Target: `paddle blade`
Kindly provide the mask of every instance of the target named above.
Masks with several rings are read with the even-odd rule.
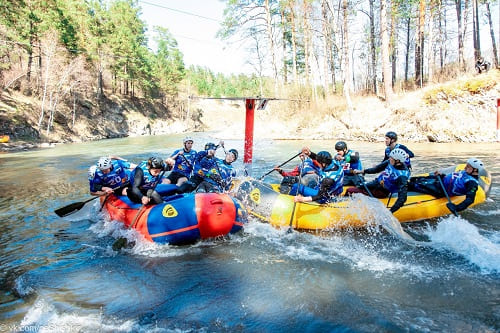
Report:
[[[80,210],[85,204],[85,202],[76,202],[58,209],[54,211],[59,217],[63,217],[74,213]]]

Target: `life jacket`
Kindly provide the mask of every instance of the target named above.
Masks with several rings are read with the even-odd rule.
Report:
[[[361,159],[353,163],[351,161],[351,155],[355,153],[354,151],[350,150],[348,150],[344,157],[344,159],[341,163],[343,170],[344,168],[344,173],[349,174],[347,175],[352,175],[352,173],[351,169],[357,170],[361,170],[363,169]]]
[[[196,151],[192,149],[188,152],[187,153],[184,149],[184,147],[173,152],[171,156],[173,156],[180,152],[180,151],[184,151],[184,152],[183,155],[179,155],[176,157],[174,166],[172,170],[173,171],[180,173],[189,178],[190,175],[193,169],[193,167],[197,153]]]
[[[479,183],[477,179],[463,170],[462,171],[449,174],[444,177],[443,181],[446,190],[449,195],[465,195],[467,191],[466,188],[466,182],[472,181],[479,185]]]
[[[328,194],[331,196],[340,194],[343,190],[344,171],[340,163],[334,160],[333,162],[324,169],[319,171],[319,181],[316,189],[320,188],[322,180],[326,178],[332,179],[334,181],[332,185],[328,190]]]
[[[214,157],[210,157],[206,156],[208,155],[207,151],[201,151],[196,154],[195,161],[193,169],[193,175],[197,175],[200,177],[204,178],[208,174],[210,170],[216,167],[216,159],[214,155]]]
[[[205,180],[210,183],[218,186],[221,191],[225,191],[230,184],[232,180],[236,175],[236,171],[234,169],[232,165],[223,160],[216,158],[216,166],[208,171],[208,172],[205,176]],[[211,176],[216,174],[221,177],[222,184],[214,180]]]
[[[303,176],[307,174],[314,173],[319,174],[320,170],[320,166],[319,162],[315,161],[310,158],[306,158],[304,161],[301,173],[301,176]]]
[[[115,188],[127,182],[130,176],[130,170],[129,172],[130,163],[125,161],[117,160],[111,160],[111,170],[108,174],[104,174],[99,168],[97,168],[93,179],[89,179],[91,192],[96,192],[95,185],[100,185],[106,187]]]
[[[143,179],[142,184],[138,187],[142,190],[145,190],[152,189],[156,184],[161,182],[161,178],[160,177],[161,173],[157,176],[155,176],[151,175],[147,167],[147,161],[143,161],[133,170],[130,177],[131,179],[131,184],[134,185],[134,177],[137,169],[139,168],[143,170]]]
[[[386,189],[391,193],[396,193],[399,189],[397,183],[397,179],[403,176],[409,179],[410,175],[410,171],[405,165],[405,169],[397,169],[392,165],[389,162],[386,168],[376,179],[380,185]]]

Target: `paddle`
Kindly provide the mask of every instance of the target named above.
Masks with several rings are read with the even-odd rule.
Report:
[[[293,209],[292,207],[292,212],[289,224],[289,228],[287,231],[287,233],[292,233],[293,231],[293,221],[296,205],[297,204],[294,199]],[[296,196],[297,194],[298,196],[300,188],[301,184],[302,172],[304,161],[303,159],[300,165],[299,170],[298,184]]]
[[[441,175],[437,175],[438,180],[443,191],[448,201],[447,209],[448,208],[457,218],[458,216],[457,212],[453,209],[450,208],[449,205],[453,205],[453,204],[448,194],[440,176]]]
[[[374,197],[370,190],[368,188],[366,184],[366,182],[362,181],[362,180],[359,176],[359,174],[355,174],[356,177],[359,183],[360,182],[363,186],[365,190],[366,190],[369,195],[369,196],[373,198]]]
[[[303,153],[301,152],[298,153],[286,161],[274,168],[259,178],[259,180],[263,180],[266,176],[270,174],[274,171],[276,171],[276,169],[281,167],[297,157],[301,154]]]
[[[60,217],[64,217],[74,213],[80,210],[84,207],[85,204],[102,196],[108,194],[101,194],[103,195],[95,196],[93,197],[81,202],[76,202],[60,208],[55,210],[54,212]],[[123,184],[118,187],[113,189],[114,192],[114,190],[128,186],[128,182],[124,184]],[[101,211],[102,209],[102,205],[100,210]]]
[[[64,217],[74,213],[78,211],[83,208],[85,204],[100,197],[101,196],[95,196],[91,198],[81,202],[76,202],[63,207],[55,210],[54,212],[60,217]]]

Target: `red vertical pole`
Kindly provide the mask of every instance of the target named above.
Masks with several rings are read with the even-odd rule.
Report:
[[[497,98],[497,122],[496,127],[497,141],[500,141],[500,98]]]
[[[247,175],[251,176],[251,169],[253,150],[253,144],[254,122],[255,99],[245,99],[246,113],[245,132],[244,155],[244,167]]]

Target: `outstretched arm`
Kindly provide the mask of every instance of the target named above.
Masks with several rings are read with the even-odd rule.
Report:
[[[398,185],[398,198],[390,210],[392,214],[403,206],[407,199],[408,185],[408,178],[406,177],[399,177],[397,181]]]

